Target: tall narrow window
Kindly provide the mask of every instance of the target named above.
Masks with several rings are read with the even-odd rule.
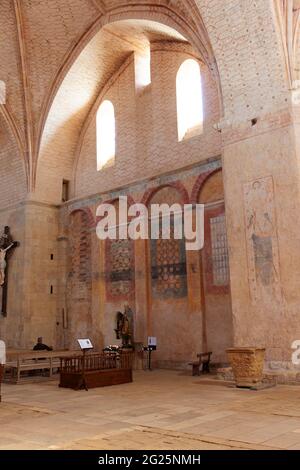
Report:
[[[202,89],[200,67],[197,61],[192,59],[188,59],[182,63],[178,71],[176,84],[177,98],[178,137],[179,141],[192,136],[200,134],[203,129],[203,108]]]
[[[146,87],[151,83],[151,59],[150,42],[144,49],[143,51],[135,52],[134,58],[135,68],[135,82],[137,91],[142,90]]]
[[[62,202],[67,202],[69,199],[69,181],[67,180],[63,180],[62,185]]]
[[[0,80],[0,105],[6,103],[6,85],[4,81]]]
[[[115,156],[115,116],[114,107],[111,101],[105,100],[100,106],[97,113],[96,123],[97,135],[97,171],[101,170],[105,166],[114,162]]]

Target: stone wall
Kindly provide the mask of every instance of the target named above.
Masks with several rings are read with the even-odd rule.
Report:
[[[73,292],[67,306],[69,326],[73,317],[84,319],[87,333],[90,314],[96,327],[90,333],[93,341],[102,347],[108,344],[118,344],[114,331],[117,310],[123,311],[125,302],[129,304],[134,313],[135,322],[134,341],[146,344],[147,336],[157,336],[159,346],[155,356],[155,363],[160,367],[183,367],[204,348],[212,347],[216,362],[222,363],[226,361],[225,349],[232,344],[232,321],[230,311],[228,279],[225,289],[216,288],[210,292],[205,285],[201,288],[202,279],[204,275],[201,269],[201,258],[199,252],[185,252],[185,244],[177,240],[157,242],[153,241],[119,242],[109,241],[101,242],[95,237],[96,209],[100,203],[116,201],[119,196],[126,195],[129,203],[142,202],[150,207],[151,203],[176,203],[185,204],[198,201],[201,190],[205,190],[205,197],[211,203],[222,204],[223,190],[219,180],[206,189],[206,183],[216,171],[220,174],[220,159],[198,165],[190,169],[129,185],[122,189],[71,202],[63,209],[61,216],[62,230],[69,233],[69,246],[73,246],[72,238],[77,236],[81,229],[82,216],[79,212],[85,213],[86,227],[91,227],[91,233],[94,240],[91,253],[92,263],[92,294],[89,305],[85,302],[78,302],[76,288]],[[212,255],[204,273],[211,278],[211,288],[214,284]],[[205,298],[209,304],[206,314],[207,324],[203,323]],[[81,252],[80,245],[73,257],[77,260]],[[70,225],[70,214],[78,214]],[[69,268],[69,277],[73,273],[72,264]],[[86,260],[90,257],[86,252]],[[168,273],[164,272],[167,265]],[[207,243],[211,243],[210,236]]]
[[[54,346],[56,345],[56,317],[58,276],[57,265],[58,261],[57,250],[58,220],[58,208],[32,203],[27,203],[14,209],[1,213],[1,224],[10,226],[13,238],[20,242],[20,246],[15,249],[10,261],[8,285],[8,305],[6,318],[0,317],[0,327],[1,335],[7,342],[9,347],[32,348],[38,336],[43,336],[45,342]]]
[[[296,320],[298,311],[297,292],[298,263],[297,258],[299,239],[299,222],[292,216],[298,211],[299,182],[298,157],[296,153],[292,126],[287,126],[279,129],[275,129],[269,134],[262,134],[226,146],[224,152],[225,172],[225,197],[227,212],[233,311],[235,328],[235,343],[241,345],[267,346],[266,358],[278,361],[291,361],[291,346],[292,342],[300,337],[299,324]],[[244,178],[239,177],[242,170]]]
[[[114,165],[104,168],[100,171],[96,172],[96,117],[94,113],[81,144],[76,171],[74,197],[81,197],[123,186],[125,181],[129,183],[170,171],[219,155],[221,150],[221,143],[220,134],[212,127],[219,120],[220,114],[217,88],[207,67],[200,63],[202,80],[204,107],[204,129],[203,134],[178,143],[177,124],[176,93],[176,76],[180,66],[185,60],[191,58],[191,50],[189,46],[172,43],[158,43],[152,45],[151,60],[151,84],[138,93],[136,92],[134,70],[134,57],[127,61],[126,67],[122,67],[122,71],[102,99],[111,100],[115,108],[116,124],[116,156]]]
[[[221,165],[207,159],[222,156],[222,161],[229,253],[233,330],[233,341],[236,346],[264,346],[267,350],[267,360],[280,365],[291,363],[291,342],[300,337],[298,316],[300,304],[298,281],[300,271],[298,206],[299,202],[299,90],[290,90],[289,73],[273,0],[257,0],[253,2],[205,0],[169,1],[101,2],[103,11],[87,0],[75,0],[71,2],[36,0],[17,2],[2,0],[0,7],[0,78],[6,82],[8,93],[6,106],[1,106],[0,152],[1,168],[0,222],[2,227],[7,224],[21,244],[12,257],[9,283],[7,319],[0,318],[0,332],[12,347],[30,347],[39,335],[57,347],[70,346],[75,334],[90,334],[98,348],[114,339],[110,335],[113,319],[107,320],[109,313],[122,307],[125,298],[111,301],[111,285],[107,286],[106,270],[109,272],[109,284],[116,286],[115,269],[108,269],[107,258],[111,259],[111,249],[98,243],[94,230],[96,206],[102,201],[113,200],[121,193],[130,195],[136,201],[147,201],[156,189],[168,185],[194,203],[207,173]],[[177,325],[191,341],[188,346],[177,336],[177,356],[170,347],[157,353],[157,360],[166,365],[184,361],[206,344],[203,317],[201,266],[196,254],[186,255],[187,292],[185,297],[164,300],[160,305],[152,301],[149,247],[137,242],[134,248],[134,286],[130,300],[135,306],[136,338],[144,341],[149,332],[157,334],[158,324]],[[134,83],[134,60],[132,44],[102,32],[104,24],[133,18],[146,21],[153,20],[174,28],[192,43],[194,48],[173,39],[152,44],[152,84],[137,94]],[[180,64],[192,53],[201,63],[205,105],[204,134],[187,141],[177,143],[175,77]],[[95,107],[100,96],[115,101],[118,137],[116,165],[96,173]],[[81,278],[75,268],[76,285],[69,290],[73,243],[81,250],[85,244],[87,277]],[[60,207],[62,180],[74,178],[72,187],[74,200]],[[84,226],[73,233],[71,212],[85,210],[87,215],[74,215],[75,225]],[[215,303],[218,294],[209,295],[217,319],[219,310]],[[76,303],[77,290],[83,287],[83,302]],[[229,320],[229,292],[226,296],[226,319]],[[69,321],[76,309],[73,333]],[[212,349],[222,347],[216,336]],[[229,342],[230,332],[229,326],[223,347]],[[160,319],[153,321],[156,310]],[[212,126],[218,122],[218,133]]]
[[[26,175],[24,162],[18,154],[18,146],[10,129],[0,113],[0,178],[1,182],[0,201],[0,208],[2,209],[10,207],[20,202],[26,197],[27,189]]]
[[[7,317],[0,316],[0,335],[7,343],[8,347],[22,347],[24,339],[24,329],[25,327],[23,315],[24,302],[25,276],[25,267],[24,263],[25,257],[25,215],[24,206],[20,206],[9,210],[5,210],[0,212],[1,222],[0,230],[2,235],[5,226],[9,226],[11,230],[11,234],[13,239],[20,242],[20,246],[15,248],[10,260],[8,282],[7,305]],[[0,300],[2,303],[2,293],[1,291]]]

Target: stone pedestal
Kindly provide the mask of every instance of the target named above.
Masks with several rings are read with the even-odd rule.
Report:
[[[237,387],[241,387],[250,388],[262,382],[265,351],[265,348],[243,347],[238,348],[231,348],[226,351],[232,368],[236,384]]]

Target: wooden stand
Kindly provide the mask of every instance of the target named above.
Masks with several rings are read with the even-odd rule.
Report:
[[[99,354],[93,353],[71,358],[61,359],[60,376],[60,382],[59,386],[65,388],[71,388],[75,390],[86,389],[114,385],[132,382],[132,365],[133,353],[122,353],[119,357],[115,354]]]
[[[0,364],[0,402],[2,401],[1,388],[2,380],[4,372],[4,365]]]
[[[86,388],[82,384],[82,375],[79,373],[69,373],[61,372],[60,381],[59,387],[63,388],[70,388],[77,391],[85,388],[86,390],[94,388],[123,384],[132,382],[132,369],[125,370],[119,369],[108,369],[106,370],[90,371],[86,371],[85,376],[85,382]]]
[[[87,350],[85,349],[83,349],[83,353],[82,366],[81,376],[79,380],[78,387],[77,389],[84,389],[87,391],[88,391],[87,380],[86,382],[85,371],[85,364],[86,360],[85,359]]]

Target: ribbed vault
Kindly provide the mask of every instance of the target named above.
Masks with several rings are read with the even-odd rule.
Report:
[[[59,132],[65,135],[65,146],[60,157],[66,160],[66,166],[72,167],[72,154],[76,145],[73,134],[78,134],[101,88],[135,48],[141,46],[139,32],[132,30],[123,31],[120,38],[109,28],[100,35],[101,28],[116,21],[142,19],[155,22],[177,31],[173,40],[183,40],[178,34],[189,40],[202,59],[210,68],[215,80],[219,82],[219,89],[225,117],[235,121],[249,118],[286,106],[288,77],[284,62],[285,46],[281,39],[273,0],[259,0],[250,3],[233,0],[226,2],[212,2],[208,0],[162,0],[158,1],[138,0],[133,1],[111,0],[2,0],[0,4],[0,79],[6,82],[8,92],[6,104],[0,106],[1,113],[10,130],[9,134],[18,153],[20,169],[26,172],[27,187],[30,192],[35,189],[38,159],[42,162],[50,147],[55,124],[55,117],[60,113]],[[299,25],[295,19],[294,28],[294,49],[295,64],[293,68],[297,80],[299,67]],[[71,103],[59,111],[54,109],[59,105],[62,91],[67,85],[70,97],[75,97],[73,108]],[[145,31],[145,35],[162,35],[167,38],[169,33],[161,27],[157,30]],[[293,17],[298,19],[299,0],[293,0]],[[279,9],[282,13],[289,2],[279,0]],[[82,93],[77,104],[78,92],[83,89],[88,90]],[[266,45],[272,42],[272,48],[266,51]],[[79,67],[85,68],[85,73],[79,74]],[[54,154],[58,150],[52,140]],[[117,48],[118,54],[109,53]],[[257,94],[258,86],[262,101]]]

